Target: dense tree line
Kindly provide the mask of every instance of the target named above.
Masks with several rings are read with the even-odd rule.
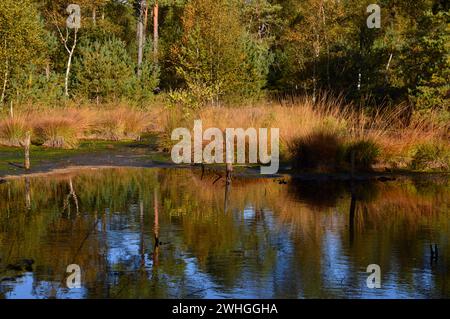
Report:
[[[0,84],[1,103],[32,101],[54,104],[66,98],[98,103],[121,100],[143,103],[151,101],[155,92],[166,91],[173,100],[191,105],[214,104],[260,98],[265,95],[291,94],[317,96],[321,90],[343,95],[346,99],[365,105],[386,105],[406,102],[413,110],[424,111],[435,109],[449,111],[449,4],[442,0],[418,0],[413,3],[405,0],[377,0],[381,9],[381,28],[367,28],[368,7],[372,0],[97,0],[1,0],[0,5]],[[81,28],[67,29],[66,23],[69,13],[65,10],[70,3],[77,3],[81,8]]]

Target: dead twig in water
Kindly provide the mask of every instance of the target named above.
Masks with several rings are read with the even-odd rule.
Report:
[[[22,169],[25,169],[25,166],[24,165],[11,162],[8,162],[8,164],[14,167]]]
[[[215,181],[214,179],[213,185],[217,182],[222,178],[222,175],[218,175],[217,179]]]

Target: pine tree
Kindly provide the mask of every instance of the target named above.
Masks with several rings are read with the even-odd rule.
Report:
[[[77,84],[77,94],[83,96],[93,99],[98,103],[102,101],[116,100],[123,96],[129,92],[134,76],[131,59],[125,48],[124,42],[114,38],[112,38],[104,42],[87,42],[80,47],[80,55],[77,59],[75,65],[75,76]]]
[[[246,97],[258,95],[265,82],[267,67],[260,62],[268,59],[267,47],[259,46],[248,33],[241,20],[241,13],[238,6],[242,2],[233,0],[193,0],[186,5],[183,17],[183,29],[184,33],[181,45],[174,48],[177,56],[177,72],[184,80],[188,89],[199,100],[217,105],[225,98],[240,96]]]
[[[42,62],[45,47],[43,39],[44,32],[38,12],[34,4],[31,0],[24,0],[19,2],[14,0],[2,0],[0,3],[0,98],[0,104],[5,101],[11,78],[16,74],[20,73],[20,69],[31,62],[35,63]]]
[[[450,102],[449,98],[450,86],[450,32],[449,25],[450,11],[438,10],[434,12],[430,9],[424,12],[423,16],[418,21],[417,28],[408,33],[408,39],[404,48],[402,59],[402,71],[406,85],[409,91],[409,99],[420,112],[437,109],[448,112],[450,111]]]

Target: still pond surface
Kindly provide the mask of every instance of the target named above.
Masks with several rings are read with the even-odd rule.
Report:
[[[12,180],[0,186],[0,298],[412,298],[450,298],[450,181],[446,178],[361,183],[299,181],[294,179],[263,179],[235,178],[231,188],[225,187],[224,180],[195,171],[176,169],[119,169],[88,170],[68,174]],[[381,289],[369,289],[365,281],[369,275],[366,270],[371,263],[381,266]],[[81,288],[67,289],[67,267],[70,263],[81,266]],[[438,258],[433,260],[430,245],[438,246]]]

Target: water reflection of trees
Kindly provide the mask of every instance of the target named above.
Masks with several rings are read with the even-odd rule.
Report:
[[[0,186],[0,267],[23,257],[35,259],[34,282],[36,287],[42,282],[52,282],[55,288],[47,293],[52,295],[66,277],[65,270],[68,264],[75,263],[82,265],[84,282],[90,297],[201,297],[210,294],[262,297],[327,297],[362,296],[369,293],[356,283],[366,283],[359,277],[369,263],[379,263],[390,283],[400,282],[407,283],[404,289],[427,297],[432,286],[436,295],[449,296],[447,288],[450,284],[449,261],[449,194],[448,181],[427,184],[411,181],[400,183],[362,183],[355,185],[353,228],[350,223],[351,196],[347,183],[322,183],[291,181],[286,185],[271,179],[235,179],[227,202],[224,181],[214,183],[215,177],[182,170],[137,170],[119,169],[23,180],[15,180]],[[412,270],[430,268],[428,256],[428,240],[439,244],[441,258],[427,276],[420,277]],[[79,214],[70,214],[64,208],[68,194],[72,204],[78,206]]]

